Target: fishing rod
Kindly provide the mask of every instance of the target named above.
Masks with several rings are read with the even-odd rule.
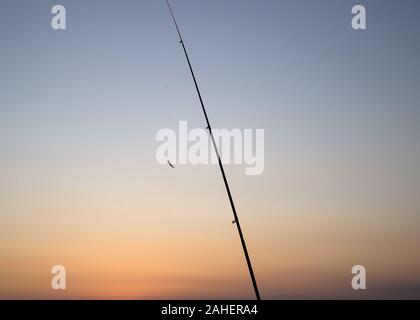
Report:
[[[236,224],[245,257],[255,293],[257,300],[261,300],[255,276],[253,270],[251,262],[246,245],[236,210],[227,179],[221,159],[212,131],[212,129],[202,98],[196,78],[184,43],[181,33],[170,5],[169,0],[165,0],[167,4],[175,26],[187,61],[201,105],[207,125],[211,138],[213,146],[215,150],[218,160],[219,167],[221,172],[228,196],[234,218],[234,223]]]

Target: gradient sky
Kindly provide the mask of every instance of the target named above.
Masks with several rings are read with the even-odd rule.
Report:
[[[55,1],[1,0],[0,11],[0,298],[253,298],[253,292],[227,198],[217,166],[177,166],[176,170],[155,163],[156,133],[160,128],[177,128],[178,121],[187,120],[190,128],[205,126],[183,53],[164,1],[91,1],[73,0]],[[392,1],[304,1],[176,0],[172,1],[214,128],[265,128],[265,172],[259,176],[244,176],[244,166],[226,166],[228,176],[263,298],[420,298],[420,41],[420,2],[416,0]],[[363,264],[367,270],[367,291],[355,292],[350,287],[352,265]],[[67,291],[57,292],[50,287],[52,265],[63,264],[67,270]],[[67,10],[67,31],[53,31],[50,25],[52,5],[63,4]],[[363,3],[367,9],[367,31],[354,31],[351,27],[351,7]]]

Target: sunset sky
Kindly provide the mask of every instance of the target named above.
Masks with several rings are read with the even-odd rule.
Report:
[[[177,129],[179,121],[187,120],[189,128],[205,128],[205,123],[187,65],[165,2],[160,0],[88,1],[2,0],[0,10],[0,299],[148,299],[255,298],[224,186],[217,165],[179,165],[174,169],[156,163],[156,133],[163,128]],[[263,299],[304,298],[420,298],[420,2],[416,0],[391,1],[275,0],[172,0],[173,6],[214,128],[265,129],[265,169],[262,175],[246,176],[243,165],[226,165],[226,170]],[[51,28],[51,7],[57,3],[67,7],[67,30],[56,31]],[[351,266],[361,264],[367,269],[367,291],[354,291],[351,286]],[[351,28],[351,7],[363,3],[367,10],[367,30],[356,31]],[[62,264],[67,270],[67,290],[56,291],[51,288],[51,267]]]

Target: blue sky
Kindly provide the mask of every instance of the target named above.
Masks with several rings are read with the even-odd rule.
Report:
[[[208,1],[174,0],[172,5],[201,88],[213,128],[263,128],[265,132],[265,172],[261,177],[245,178],[232,167],[232,186],[245,220],[251,244],[255,243],[256,268],[266,275],[262,281],[271,297],[304,295],[296,284],[289,284],[289,293],[282,289],[282,244],[286,238],[297,245],[297,252],[302,256],[316,244],[318,248],[329,248],[328,242],[334,242],[339,246],[319,251],[320,260],[308,264],[322,274],[337,274],[364,259],[377,271],[376,285],[385,297],[394,294],[413,296],[412,286],[420,282],[418,258],[420,155],[420,61],[420,4],[417,0],[391,1],[301,1]],[[55,214],[67,221],[71,219],[64,207],[74,205],[75,210],[97,212],[103,198],[108,198],[104,209],[116,204],[107,195],[117,193],[128,217],[140,216],[153,231],[147,241],[159,234],[159,224],[148,216],[150,208],[162,213],[175,207],[180,210],[188,204],[188,220],[201,202],[190,203],[185,194],[194,195],[201,184],[198,177],[208,178],[206,194],[219,200],[227,218],[229,211],[216,168],[186,171],[181,181],[167,176],[155,162],[156,131],[162,128],[177,128],[179,120],[187,120],[190,127],[206,127],[181,47],[164,1],[44,1],[2,0],[0,4],[0,167],[2,198],[0,218],[14,233],[2,242],[19,243],[19,231],[38,219],[37,212],[44,212],[41,219],[52,227]],[[351,27],[351,7],[361,3],[367,8],[367,31],[354,31]],[[64,4],[67,11],[67,30],[55,32],[50,25],[53,4]],[[301,270],[310,279],[314,276],[300,259],[291,254],[285,270]],[[150,202],[170,186],[174,203]],[[349,295],[338,286],[315,294],[322,297]],[[329,265],[331,254],[345,248],[351,254],[340,256],[343,265]],[[229,229],[220,237],[237,245],[236,235]],[[53,192],[57,206],[48,208],[48,192]],[[306,230],[307,220],[314,222],[314,234]],[[92,198],[86,199],[82,190],[94,190]],[[85,220],[87,231],[97,216],[92,212],[92,220]],[[184,293],[188,297],[200,296],[200,290]],[[385,251],[375,252],[375,240]],[[129,226],[109,218],[123,229]],[[292,231],[282,230],[285,220]],[[45,196],[44,202],[35,199],[37,195]],[[80,230],[74,224],[68,231]],[[71,251],[71,240],[64,245]],[[21,255],[29,258],[31,250]],[[144,201],[138,202],[136,191]]]

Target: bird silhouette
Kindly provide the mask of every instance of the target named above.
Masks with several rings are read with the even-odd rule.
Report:
[[[168,164],[173,168],[176,168],[168,161],[170,160],[167,160]]]

